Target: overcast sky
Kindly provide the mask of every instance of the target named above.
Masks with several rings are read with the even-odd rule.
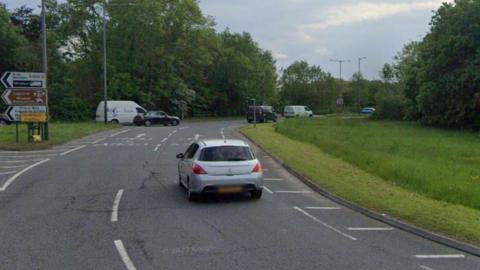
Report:
[[[358,70],[357,57],[368,57],[362,63],[362,73],[369,79],[379,78],[379,71],[385,62],[391,62],[396,53],[408,42],[421,39],[429,29],[428,24],[433,13],[444,1],[440,0],[374,0],[364,1],[342,0],[201,0],[200,5],[204,13],[214,17],[219,31],[229,28],[234,32],[249,31],[262,48],[272,51],[279,68],[287,66],[296,60],[305,60],[312,64],[318,65],[335,76],[339,77],[339,68],[337,63],[330,62],[330,59],[348,59],[353,62],[343,64],[343,78],[348,79]],[[26,4],[33,7],[39,4],[41,0],[0,0],[10,9]]]

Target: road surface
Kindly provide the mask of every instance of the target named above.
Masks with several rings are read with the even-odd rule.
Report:
[[[90,136],[50,150],[19,153],[0,151],[0,269],[279,269],[421,269],[425,270],[480,269],[480,258],[469,255],[388,226],[338,205],[315,193],[257,149],[257,153],[265,169],[266,186],[262,200],[251,200],[246,196],[215,197],[193,203],[188,201],[183,190],[178,185],[176,154],[184,151],[194,138],[238,138],[237,129],[244,121],[219,121],[213,122],[184,123],[176,127],[127,127]]]

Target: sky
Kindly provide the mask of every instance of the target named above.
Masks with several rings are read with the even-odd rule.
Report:
[[[383,64],[392,62],[394,57],[402,48],[404,44],[421,39],[429,29],[429,23],[433,13],[446,0],[370,0],[366,1],[340,0],[199,0],[203,13],[214,17],[218,32],[228,28],[233,32],[249,32],[262,48],[272,52],[279,68],[284,68],[298,60],[304,60],[311,64],[317,65],[334,76],[339,77],[339,63],[329,61],[333,59],[350,60],[342,65],[342,79],[350,79],[354,72],[358,72],[358,57],[366,57],[361,64],[362,74],[369,79],[378,79]],[[24,4],[33,7],[39,4],[41,0],[0,0],[7,4],[7,8],[13,9]]]

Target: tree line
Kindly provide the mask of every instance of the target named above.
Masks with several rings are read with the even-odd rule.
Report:
[[[253,98],[266,103],[273,103],[277,98],[277,74],[274,60],[271,53],[260,48],[248,33],[233,33],[227,29],[222,32],[216,32],[213,18],[206,16],[202,13],[196,0],[112,0],[107,2],[95,0],[69,0],[61,4],[54,0],[47,0],[48,58],[48,76],[51,114],[54,119],[79,120],[92,119],[96,105],[103,99],[103,13],[105,8],[107,23],[107,55],[109,99],[122,99],[133,100],[150,109],[161,109],[177,115],[203,115],[222,116],[243,114],[249,99]],[[2,3],[0,7],[0,73],[7,70],[30,71],[42,71],[41,17],[26,5],[9,12]]]

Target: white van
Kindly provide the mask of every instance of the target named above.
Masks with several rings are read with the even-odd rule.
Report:
[[[291,106],[293,105],[289,106],[285,106],[284,111],[284,116],[285,118],[294,117],[313,117],[313,113],[311,109],[307,106],[301,105],[297,105]]]
[[[122,123],[132,123],[136,115],[140,114],[144,114],[148,111],[136,103],[132,101],[107,101],[107,120],[108,122],[124,124]],[[98,106],[96,112],[96,122],[104,122],[104,101],[101,101]]]

